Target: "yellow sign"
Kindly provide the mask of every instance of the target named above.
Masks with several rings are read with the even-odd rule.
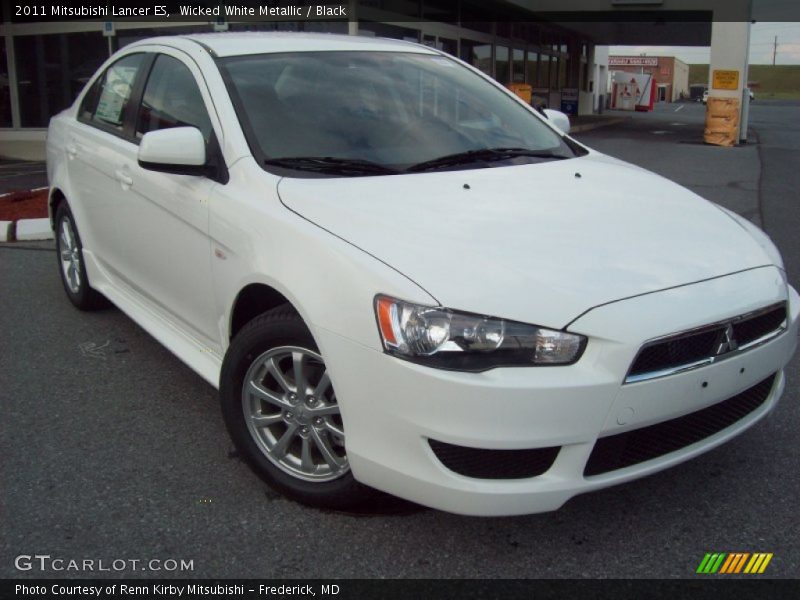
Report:
[[[739,79],[739,70],[713,70],[712,89],[734,90],[738,89]]]

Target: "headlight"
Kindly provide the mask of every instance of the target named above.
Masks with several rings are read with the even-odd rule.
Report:
[[[415,305],[389,297],[378,295],[375,301],[375,309],[380,335],[386,352],[411,361],[439,368],[468,371],[479,371],[500,366],[568,365],[577,362],[587,342],[584,336],[496,318],[455,311],[446,308]]]

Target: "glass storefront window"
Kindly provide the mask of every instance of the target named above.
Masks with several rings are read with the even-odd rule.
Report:
[[[539,69],[538,64],[539,56],[538,52],[528,50],[527,54],[526,73],[526,82],[534,87],[538,85],[537,77]]]
[[[11,127],[12,125],[10,90],[8,75],[8,66],[6,48],[5,43],[0,43],[0,127]]]
[[[525,54],[522,49],[514,49],[512,55],[512,77],[514,82],[519,83],[525,82],[524,58]]]
[[[47,127],[50,117],[69,106],[108,55],[108,42],[99,31],[78,33],[16,36],[14,40],[15,58],[17,73],[21,127]]]
[[[373,34],[379,37],[384,37],[415,42],[419,42],[419,33],[417,30],[376,22],[361,21],[359,24],[359,35],[368,35]]]
[[[491,57],[492,59],[491,45],[484,43],[465,39],[461,39],[461,53],[460,58],[464,61],[480,70],[484,73],[491,76],[492,72]]]
[[[539,65],[539,74],[535,87],[550,88],[550,56],[542,53]]]
[[[443,37],[439,37],[431,35],[424,35],[422,42],[425,45],[447,53],[454,56],[457,56],[457,41],[453,39],[448,39]]]
[[[117,28],[116,35],[113,39],[114,47],[118,49],[140,40],[157,36],[184,35],[195,33],[209,33],[213,31],[213,27],[210,25],[179,26],[171,27],[125,29]],[[234,30],[236,24],[230,23],[230,30]]]
[[[568,87],[568,73],[570,61],[568,56],[562,56],[559,61],[558,80],[558,89],[562,89]]]
[[[510,71],[509,48],[507,47],[498,45],[495,49],[495,79],[502,84],[506,84],[510,82]]]

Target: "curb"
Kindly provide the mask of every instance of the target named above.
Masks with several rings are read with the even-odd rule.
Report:
[[[16,222],[16,228],[15,237],[17,241],[32,241],[53,239],[54,235],[51,227],[49,217],[34,219],[21,219]]]
[[[582,125],[578,125],[570,128],[570,135],[574,133],[580,133],[590,131],[595,129],[620,123],[631,118],[627,116],[625,117],[617,117]]]

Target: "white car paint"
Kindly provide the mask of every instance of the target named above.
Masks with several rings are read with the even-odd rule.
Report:
[[[407,274],[445,306],[560,328],[591,307],[624,298],[772,263],[762,248],[733,221],[722,219],[714,206],[666,179],[641,170],[611,164],[594,154],[566,161],[468,171],[431,173],[416,177],[398,176],[388,187],[383,176],[348,179],[282,179],[277,190],[286,206]],[[387,243],[386,231],[404,232]],[[385,207],[402,203],[404,211],[387,211]],[[465,287],[464,283],[478,279],[482,284]],[[453,260],[460,256],[470,256],[468,261]],[[547,294],[531,293],[546,288]],[[431,250],[438,245],[444,252]]]
[[[565,114],[555,110],[549,109],[544,109],[544,113],[554,126],[564,133],[570,133],[570,123],[569,119]]]
[[[51,121],[47,146],[49,186],[69,200],[82,240],[90,283],[208,381],[218,387],[220,364],[229,344],[232,309],[241,290],[253,283],[271,286],[290,301],[309,326],[331,373],[347,431],[347,452],[354,477],[361,482],[426,505],[463,514],[507,515],[556,509],[574,495],[649,474],[695,456],[741,432],[770,411],[784,388],[783,368],[796,348],[800,298],[786,282],[779,254],[763,233],[672,182],[593,151],[583,158],[513,167],[342,179],[284,179],[263,170],[253,159],[211,52],[219,56],[272,52],[347,50],[437,53],[428,47],[389,40],[310,34],[224,34],[150,39],[127,46],[105,63],[135,51],[164,52],[184,62],[197,80],[229,171],[229,182],[149,171],[137,166],[137,146],[76,121],[80,100]],[[372,303],[377,294],[568,330],[589,337],[580,361],[567,367],[495,368],[478,374],[439,370],[400,360],[383,352]],[[649,340],[740,315],[781,300],[788,303],[786,331],[772,342],[710,366],[647,382],[621,384],[640,347]],[[773,372],[778,374],[769,397],[760,408],[727,429],[671,454],[600,476],[585,477],[582,470],[598,436],[641,427],[695,411],[735,395]],[[541,476],[517,480],[483,480],[455,474],[438,461],[426,441],[429,437],[452,444],[489,449],[521,449],[557,445],[562,447],[553,466]]]
[[[206,159],[205,142],[199,130],[193,127],[185,127],[154,131],[142,139],[137,156],[138,162],[151,163],[159,163],[190,166],[204,166]]]

